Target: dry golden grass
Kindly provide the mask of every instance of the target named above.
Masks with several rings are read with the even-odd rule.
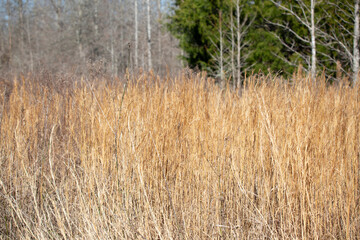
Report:
[[[81,80],[70,88],[61,91],[41,85],[30,78],[17,82],[8,98],[0,97],[0,207],[0,235],[2,239],[360,239],[360,106],[359,89],[340,84],[329,86],[320,81],[315,86],[305,78],[298,77],[291,85],[266,77],[250,77],[240,95],[229,89],[222,90],[202,75],[183,75],[176,79],[158,80],[149,73],[130,81],[122,103],[123,85]]]

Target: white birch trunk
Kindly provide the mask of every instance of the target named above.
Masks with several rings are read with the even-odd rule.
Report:
[[[113,34],[111,34],[111,43],[110,50],[111,54],[110,52],[111,56],[111,67],[112,77],[115,77],[116,76],[115,67],[115,58],[114,47]]]
[[[24,22],[23,9],[23,1],[21,0],[19,2],[18,0],[19,8],[18,6],[19,16],[19,23],[20,27],[19,34],[20,41],[19,42],[21,54],[22,57],[19,60],[20,69],[21,67],[22,69],[24,64],[25,64],[23,59],[25,54],[24,30],[25,28]]]
[[[146,0],[147,6],[147,34],[148,52],[148,70],[151,70],[152,68],[152,64],[151,47],[151,20],[150,16],[151,12],[150,11],[150,0]]]
[[[83,13],[82,10],[82,1],[79,1],[78,12],[78,23],[79,25],[77,29],[76,30],[77,40],[79,53],[80,59],[83,65],[85,62],[85,57],[83,49],[81,33],[81,22]]]
[[[162,19],[161,4],[161,0],[157,0],[158,16],[159,21],[158,22],[158,40],[157,38],[158,44],[158,57],[157,55],[158,60],[157,62],[159,68],[162,64],[162,36],[161,27],[160,23]]]
[[[233,11],[233,5],[231,5],[231,12],[230,16],[231,24],[230,29],[231,27],[231,62],[232,76],[234,90],[236,88],[236,84],[235,69],[235,45],[234,28]],[[233,4],[233,3],[234,2],[230,3]]]
[[[94,11],[95,9],[94,14],[94,27],[95,35],[95,39],[96,43],[98,41],[99,31],[98,20],[99,22],[98,17],[98,0],[96,0],[94,6],[95,4],[94,9],[95,7]]]
[[[359,64],[360,53],[359,52],[359,36],[360,32],[359,25],[359,4],[360,0],[356,0],[355,2],[354,19],[355,20],[354,25],[354,30],[353,49],[353,67],[352,65],[353,71],[353,84],[355,84],[358,82]]]
[[[240,5],[239,0],[237,0],[236,7],[236,15],[237,33],[237,88],[241,87],[240,86],[241,80],[241,41],[240,24]]]
[[[222,27],[222,12],[220,9],[219,16],[220,14],[219,23],[220,27],[219,25],[220,44],[220,76],[221,81],[222,85],[224,81],[224,76],[223,59],[223,44]]]
[[[30,46],[28,46],[30,57],[30,71],[33,72],[34,72],[34,66],[33,53],[32,49],[31,36],[30,32],[31,32],[29,23],[29,19],[27,18],[26,22],[27,26],[27,33],[28,45]]]
[[[311,0],[311,39],[311,48],[312,52],[311,61],[311,77],[314,82],[316,79],[316,66],[317,62],[316,51],[316,46],[315,25],[315,4],[316,4],[315,0]]]
[[[111,9],[109,9],[110,12],[109,17],[109,21],[111,25],[110,36],[110,45],[111,63],[111,67],[112,77],[116,77],[117,75],[117,71],[115,62],[115,58],[114,41],[114,26],[112,26],[113,22],[113,14]]]
[[[135,66],[135,70],[137,70],[138,66],[138,6],[137,1],[139,0],[134,0],[134,14],[135,20],[134,18],[135,26],[135,50],[134,48],[135,54],[134,58]]]

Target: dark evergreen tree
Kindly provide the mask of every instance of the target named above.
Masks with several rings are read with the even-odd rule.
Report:
[[[330,0],[313,2],[315,27],[311,27],[311,0],[286,0],[282,1],[256,0],[176,0],[172,13],[169,17],[169,29],[180,41],[180,46],[185,53],[183,57],[191,68],[196,68],[218,72],[219,66],[217,58],[221,58],[221,69],[225,70],[226,77],[232,76],[234,79],[234,52],[240,49],[234,49],[234,31],[238,30],[234,24],[236,17],[237,3],[242,8],[241,14],[242,24],[250,26],[241,40],[241,61],[242,75],[246,71],[256,72],[263,71],[266,75],[269,71],[289,75],[293,73],[299,65],[304,66],[305,70],[317,69],[317,73],[322,72],[331,77],[340,69],[350,77],[354,68],[353,64],[355,57],[354,49],[355,4],[352,0],[340,1]],[[315,58],[316,69],[311,66]],[[315,44],[312,43],[316,34]],[[223,17],[219,20],[220,12]],[[221,22],[221,35],[219,32],[220,26]],[[311,35],[312,29],[316,33]]]
[[[230,58],[231,41],[229,35],[231,27],[236,28],[235,26],[231,26],[230,17],[231,13],[236,19],[236,5],[237,1],[231,0],[216,1],[200,0],[185,0],[181,1],[176,1],[172,15],[169,16],[170,22],[168,26],[173,35],[180,40],[180,46],[186,54],[183,56],[190,68],[196,68],[215,71],[217,66],[214,57],[219,50],[219,11],[222,11],[222,25],[224,33],[224,56],[225,60]],[[242,9],[240,19],[242,25],[251,24],[242,40],[242,74],[246,71],[261,71],[265,73],[272,71],[282,71],[289,72],[295,68],[284,61],[289,55],[272,31],[281,31],[269,23],[266,19],[286,18],[277,7],[268,0],[262,1],[258,0],[254,1],[241,0],[240,3]]]

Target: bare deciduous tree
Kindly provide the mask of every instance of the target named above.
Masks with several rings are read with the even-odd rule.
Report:
[[[150,4],[150,0],[146,0],[147,12],[147,38],[148,50],[147,48],[148,56],[148,69],[151,70],[152,68],[152,62],[151,40],[151,17]]]
[[[303,54],[295,50],[293,44],[289,44],[282,40],[283,39],[278,38],[284,46],[286,46],[289,50],[294,52],[300,55],[307,63],[309,67],[312,79],[315,80],[316,76],[317,68],[317,60],[316,37],[316,31],[317,29],[315,19],[315,8],[317,3],[316,0],[311,0],[309,4],[303,0],[296,0],[295,4],[291,3],[287,6],[278,1],[272,0],[270,1],[281,9],[287,14],[292,16],[306,28],[307,28],[311,36],[307,37],[302,36],[297,33],[286,23],[277,23],[271,22],[275,25],[283,28],[293,34],[299,41],[310,45],[311,49],[311,55],[310,60]]]
[[[23,0],[0,0],[0,43],[1,71],[9,70],[16,72],[38,71],[45,68],[50,71],[56,72],[71,69],[78,73],[84,73],[89,66],[88,62],[101,64],[103,70],[114,76],[124,73],[130,62],[136,68],[142,66],[147,69],[153,69],[162,74],[166,73],[166,65],[175,71],[181,69],[181,64],[177,57],[178,53],[177,42],[167,33],[161,33],[161,24],[166,23],[166,18],[162,19],[161,10],[167,9],[160,0],[147,0],[147,4],[139,4],[138,0],[103,1],[95,0],[39,0],[35,1]],[[158,6],[158,11],[150,11],[152,6]],[[143,58],[144,65],[140,65]],[[129,42],[131,46],[129,55]]]
[[[360,60],[359,46],[360,34],[360,21],[359,10],[360,0],[355,0],[353,1],[347,0],[345,1],[329,1],[328,3],[336,14],[336,17],[327,11],[323,11],[327,18],[335,21],[335,25],[326,25],[327,28],[319,28],[318,31],[322,41],[322,44],[327,46],[332,51],[337,53],[341,57],[344,62],[345,59],[345,65],[351,66],[351,74],[348,74],[348,70],[342,66],[338,66],[348,77],[352,79],[353,84],[357,84],[359,76],[358,75],[360,68],[359,64]],[[339,59],[324,54],[327,59],[334,63],[339,63]],[[353,31],[350,30],[349,25],[353,25]],[[352,42],[348,40],[352,38]]]
[[[216,46],[217,52],[211,56],[219,68],[213,74],[221,79],[222,83],[226,77],[227,80],[231,76],[234,88],[239,88],[242,80],[242,75],[252,66],[245,66],[244,63],[251,51],[244,52],[244,49],[250,44],[245,39],[249,29],[254,22],[255,16],[250,17],[245,13],[243,11],[243,2],[239,0],[232,0],[229,2],[230,16],[230,21],[229,25],[223,21],[224,16],[220,10],[219,15],[219,26],[218,35],[211,42]]]
[[[135,68],[138,68],[138,3],[137,5],[138,0],[134,0],[134,22],[135,30],[134,28],[135,40],[135,50],[134,48],[135,54],[134,58],[135,64]]]
[[[359,0],[355,0],[354,13],[354,28],[353,47],[353,82],[356,84],[358,82],[359,68],[360,52],[359,54],[359,41],[360,37],[359,20],[360,22],[359,15],[359,6],[360,2]]]

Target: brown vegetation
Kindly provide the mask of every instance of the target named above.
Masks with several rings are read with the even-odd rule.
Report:
[[[4,98],[8,99],[13,88],[13,85],[11,81],[8,81],[0,77],[0,91],[2,95],[0,95]]]
[[[315,87],[308,79],[299,77],[290,85],[267,77],[249,78],[241,96],[230,89],[222,90],[201,75],[182,76],[177,79],[157,80],[153,75],[143,75],[130,82],[124,98],[122,84],[81,81],[60,91],[28,79],[16,84],[9,98],[9,108],[1,115],[0,135],[0,236],[4,239],[303,239],[360,239],[360,136],[359,132],[360,116],[359,88],[352,88],[345,85],[329,86],[320,81]]]

